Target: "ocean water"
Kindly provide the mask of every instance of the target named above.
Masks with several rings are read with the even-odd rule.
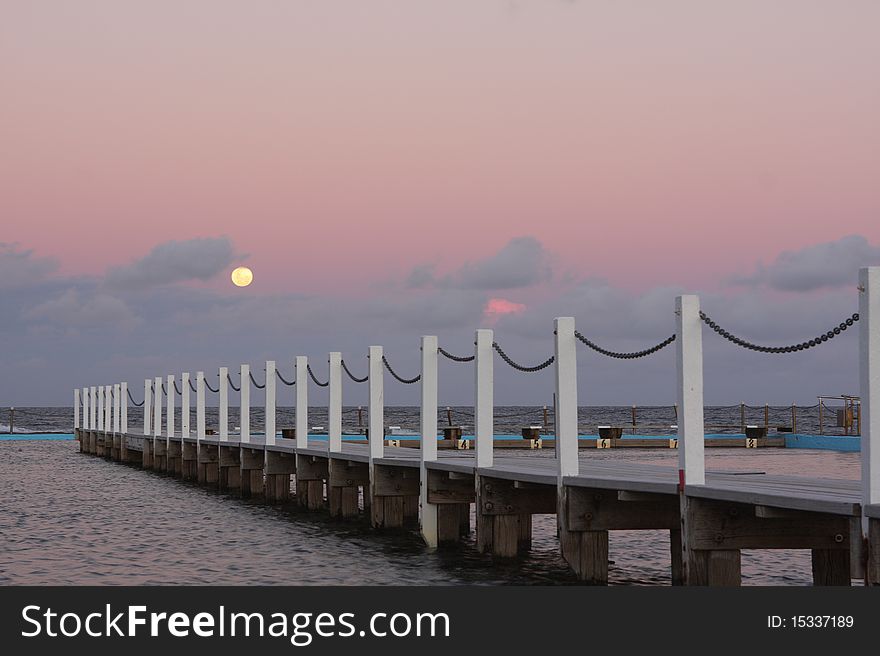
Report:
[[[0,584],[488,584],[578,584],[558,554],[554,516],[535,516],[533,547],[528,554],[505,563],[477,553],[472,536],[459,546],[434,552],[424,548],[417,534],[410,531],[380,532],[371,530],[364,520],[338,522],[321,513],[245,501],[140,469],[80,454],[74,441],[8,440],[0,442],[0,544]],[[707,467],[857,480],[860,474],[858,453],[775,449],[707,449]],[[609,577],[612,585],[669,585],[669,534],[659,531],[623,531],[611,533]],[[743,574],[745,585],[809,584],[811,580],[809,551],[744,551]],[[16,424],[36,431],[71,430],[70,409],[16,409]],[[676,452],[668,450],[582,450],[581,459],[637,460],[660,464],[675,464]],[[417,425],[417,408],[398,409],[401,426]],[[532,452],[529,457],[553,457],[551,452]]]

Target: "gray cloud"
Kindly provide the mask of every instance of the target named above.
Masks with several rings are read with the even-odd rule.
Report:
[[[824,288],[854,285],[857,279],[857,272],[860,267],[880,264],[880,246],[872,246],[863,235],[850,235],[835,241],[821,243],[798,250],[782,252],[773,263],[766,266],[760,265],[753,275],[732,277],[730,283],[751,286],[764,286],[781,291],[805,292]]]
[[[414,268],[407,278],[407,285],[412,288],[436,287],[475,290],[498,290],[523,288],[549,281],[552,277],[552,268],[550,262],[550,256],[541,243],[536,238],[529,236],[513,238],[495,254],[485,259],[467,263],[453,273],[440,278],[435,277],[432,265],[421,265]]]
[[[54,259],[34,257],[32,250],[19,250],[17,245],[13,244],[0,242],[0,289],[9,290],[33,285],[44,280],[46,276],[57,268],[57,263]]]
[[[107,324],[127,330],[133,327],[138,321],[131,309],[120,299],[105,293],[83,294],[75,288],[70,288],[58,296],[26,309],[22,315],[24,319],[31,321],[44,321],[70,328],[76,328],[88,326],[101,326]]]
[[[128,265],[112,268],[107,272],[106,281],[109,287],[121,289],[141,289],[191,280],[207,280],[228,267],[232,263],[234,255],[233,247],[229,239],[225,237],[217,238],[199,238],[182,241],[170,241],[157,245],[144,257]]]

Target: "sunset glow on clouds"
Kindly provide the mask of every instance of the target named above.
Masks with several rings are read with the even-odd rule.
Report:
[[[484,312],[484,314],[489,323],[494,323],[502,315],[516,314],[524,312],[527,307],[523,304],[514,302],[501,298],[491,298],[487,303]]]
[[[880,251],[880,86],[878,82],[880,3],[852,1],[632,2],[320,2],[244,3],[221,0],[129,3],[101,0],[79,3],[8,0],[0,11],[0,144],[0,292],[7,321],[0,328],[7,349],[0,396],[21,403],[46,397],[35,362],[53,363],[54,402],[65,402],[67,388],[87,374],[114,380],[302,353],[317,354],[381,343],[414,368],[419,334],[439,334],[451,347],[470,348],[473,328],[491,324],[525,360],[544,358],[552,348],[547,331],[555,312],[568,315],[620,349],[642,346],[669,332],[671,298],[679,291],[698,291],[741,328],[769,341],[809,336],[854,310],[850,282],[858,265],[875,263]],[[728,375],[709,394],[740,396],[743,390],[807,397],[820,393],[805,373],[812,366],[835,391],[853,390],[849,355],[804,354],[803,376],[767,369],[759,379],[719,351]],[[590,362],[603,385],[583,384],[583,394],[666,399],[664,356],[638,375]],[[228,272],[241,263],[255,270],[255,283],[233,295]],[[498,378],[500,389],[525,402],[532,385]]]

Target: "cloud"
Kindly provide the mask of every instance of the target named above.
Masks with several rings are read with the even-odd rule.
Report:
[[[484,309],[484,317],[488,322],[493,323],[498,320],[501,316],[512,314],[520,314],[526,310],[526,305],[518,303],[502,298],[492,298],[488,300]]]
[[[805,292],[825,288],[854,285],[857,279],[857,272],[860,267],[880,264],[880,246],[872,246],[863,235],[850,235],[835,241],[821,243],[794,251],[785,251],[779,254],[774,262],[767,266],[759,265],[758,269],[753,275],[732,277],[731,283],[749,286],[762,286],[781,291]]]
[[[141,289],[192,280],[207,280],[226,268],[232,263],[234,255],[233,247],[229,239],[225,237],[217,238],[199,238],[182,241],[170,241],[157,245],[144,257],[128,265],[112,268],[107,273],[106,280],[109,287],[121,289]]]
[[[421,288],[432,287],[477,290],[494,290],[523,288],[549,281],[552,277],[552,268],[550,262],[550,255],[536,238],[529,236],[513,238],[495,254],[485,259],[466,263],[456,271],[446,276],[439,278],[435,277],[432,265],[419,265],[412,270],[406,281],[409,288]]]
[[[29,286],[42,281],[46,276],[57,268],[57,263],[54,259],[34,257],[32,250],[19,250],[17,245],[13,244],[0,242],[0,289],[9,290]]]
[[[43,302],[24,311],[23,316],[26,320],[37,321],[46,321],[68,327],[95,326],[109,324],[118,328],[129,329],[138,323],[138,319],[124,301],[104,293],[97,293],[91,296],[85,296],[75,288],[70,288],[57,297]]]

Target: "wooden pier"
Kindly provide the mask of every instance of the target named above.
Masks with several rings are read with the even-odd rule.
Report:
[[[860,326],[862,425],[862,481],[854,481],[705,470],[702,383],[703,377],[701,323],[698,298],[687,295],[676,299],[677,384],[680,413],[678,433],[679,468],[578,455],[576,336],[573,318],[555,319],[556,436],[552,455],[546,451],[495,452],[493,428],[493,331],[477,330],[474,355],[476,379],[474,450],[438,450],[437,401],[438,338],[431,336],[421,338],[421,436],[419,448],[389,446],[385,434],[382,348],[369,347],[369,431],[367,444],[342,440],[341,353],[329,354],[329,427],[326,441],[308,440],[308,359],[296,357],[296,427],[293,439],[278,436],[275,427],[275,362],[267,362],[265,388],[266,430],[262,435],[250,433],[249,394],[241,394],[242,426],[239,435],[228,432],[228,372],[219,369],[220,424],[218,435],[208,435],[205,425],[205,377],[201,371],[196,375],[196,431],[189,431],[189,375],[181,376],[184,426],[173,426],[176,379],[168,376],[164,397],[167,421],[162,427],[163,379],[144,381],[144,429],[135,433],[127,428],[127,384],[75,390],[75,430],[82,452],[128,463],[244,497],[261,497],[268,503],[296,502],[300,507],[346,520],[362,517],[377,529],[417,528],[429,548],[456,542],[474,530],[477,549],[500,559],[527,554],[531,544],[533,515],[556,515],[560,552],[580,580],[595,584],[607,584],[610,530],[665,530],[670,534],[670,568],[672,584],[727,586],[740,585],[742,549],[811,549],[813,582],[818,585],[850,585],[854,578],[880,585],[880,413],[872,415],[880,389],[880,267],[861,271]],[[251,378],[246,364],[241,370],[241,391]]]

